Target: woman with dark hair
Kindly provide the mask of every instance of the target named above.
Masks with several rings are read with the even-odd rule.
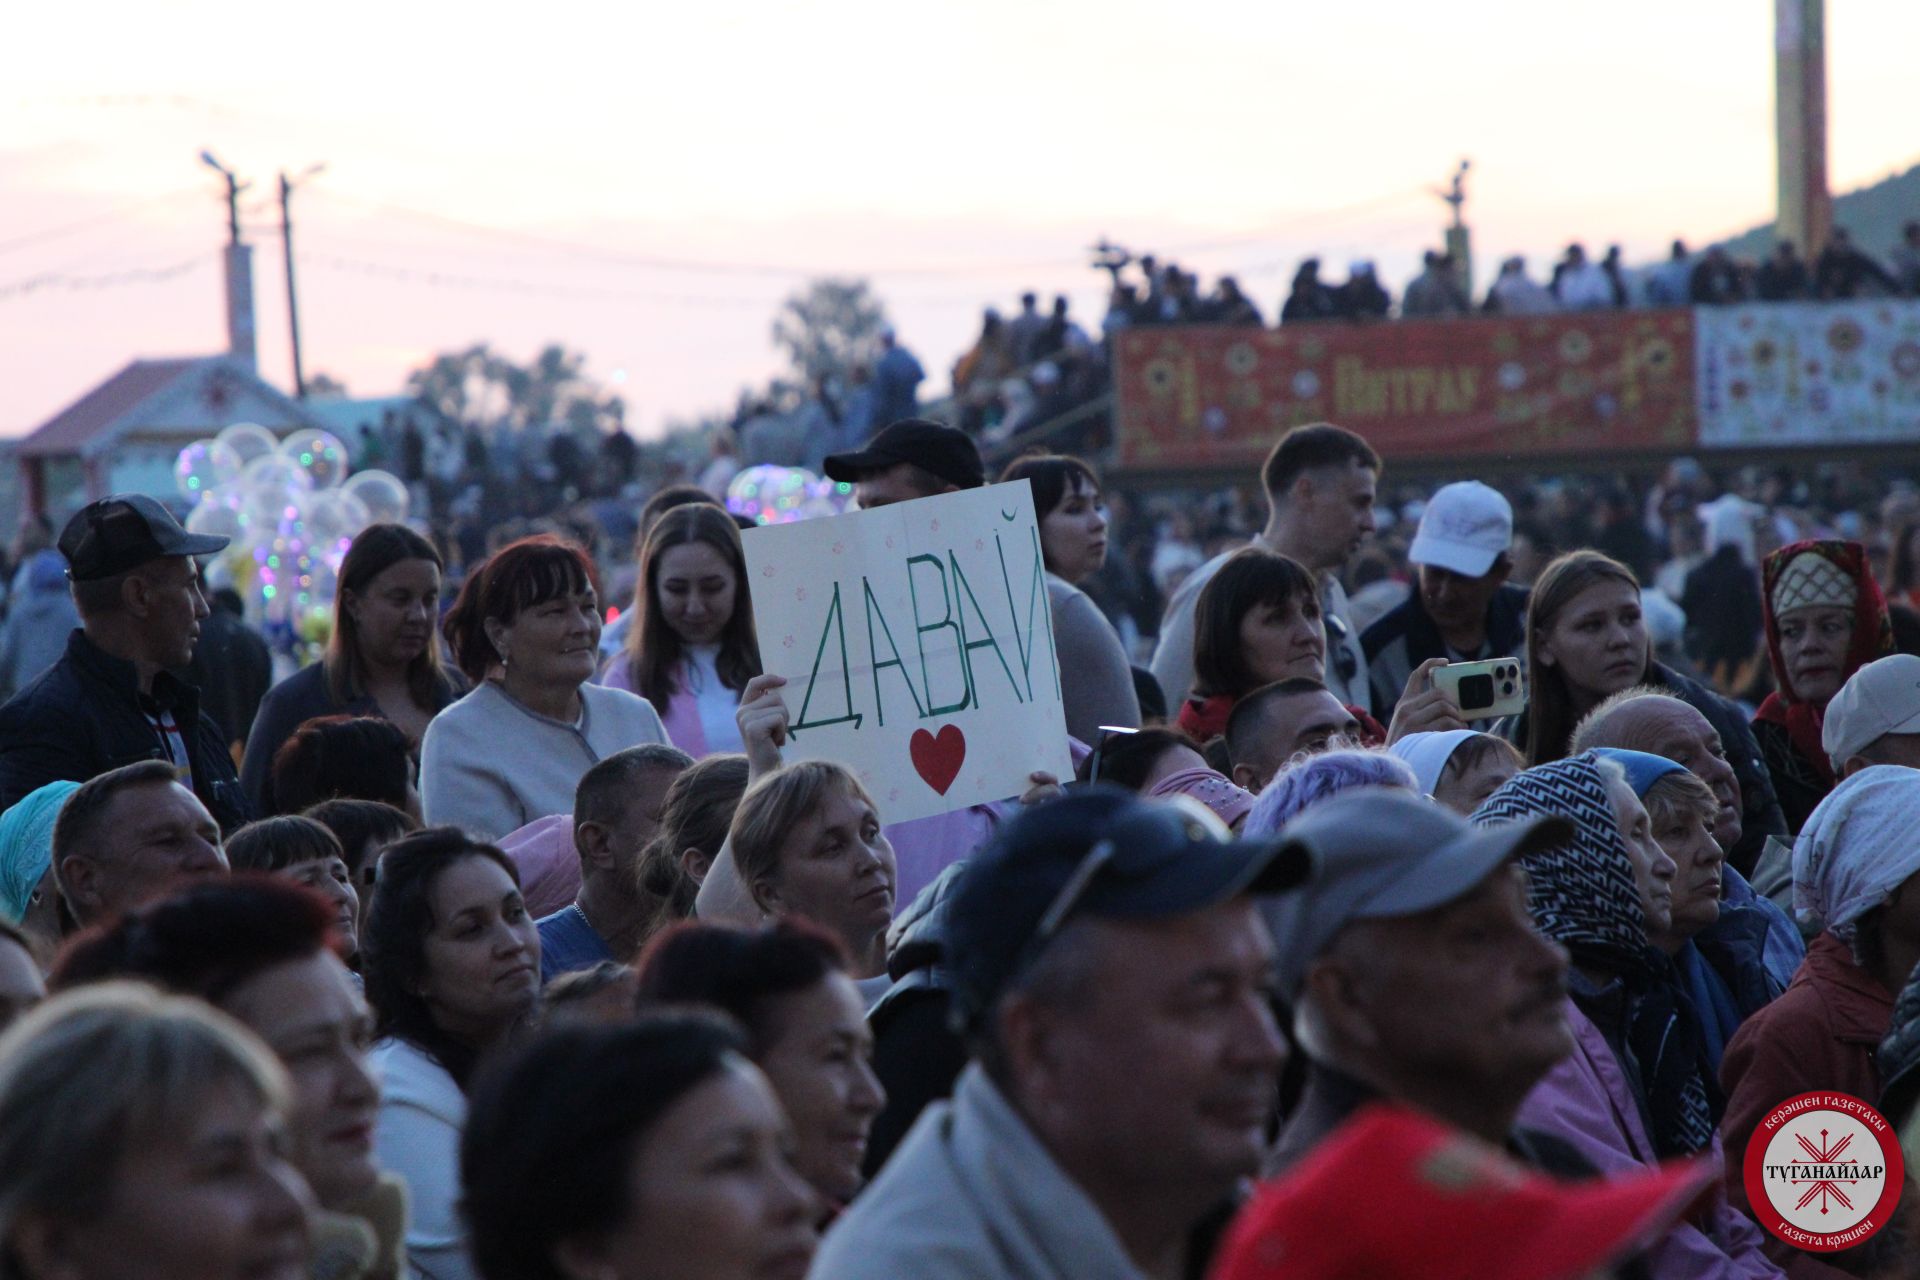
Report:
[[[1488,825],[1541,814],[1563,817],[1573,828],[1566,844],[1522,857],[1534,926],[1570,953],[1570,998],[1560,1002],[1576,1046],[1527,1097],[1517,1123],[1566,1142],[1603,1174],[1628,1173],[1683,1156],[1706,1155],[1721,1162],[1717,1124],[1724,1103],[1706,1060],[1700,1022],[1671,962],[1649,939],[1671,928],[1675,863],[1654,839],[1649,816],[1618,763],[1588,752],[1524,771],[1503,785],[1474,816],[1475,824]],[[1776,1276],[1763,1254],[1760,1229],[1720,1197],[1654,1243],[1646,1255],[1651,1276]]]
[[[476,687],[432,722],[422,748],[421,791],[425,821],[430,824],[457,824],[480,838],[497,839],[544,816],[571,813],[578,779],[600,759],[631,746],[668,741],[653,705],[629,692],[593,685],[601,623],[595,570],[580,547],[545,534],[513,541],[469,575],[444,627],[457,664]]]
[[[1086,744],[1097,742],[1101,726],[1138,727],[1142,721],[1128,656],[1114,627],[1080,586],[1104,566],[1108,549],[1107,509],[1097,477],[1086,463],[1075,457],[1039,454],[1015,459],[1000,476],[1001,482],[1025,480],[1030,484],[1039,531],[1068,733]]]
[[[439,1280],[470,1275],[456,1182],[458,1144],[466,1113],[465,1091],[478,1059],[510,1040],[537,1012],[540,987],[538,933],[521,897],[514,865],[501,850],[445,827],[423,830],[388,847],[381,857],[363,948],[367,993],[381,1039],[372,1052],[385,1089],[374,1136],[381,1163],[404,1177],[412,1191],[413,1217],[406,1240],[415,1267]]]
[[[860,1188],[869,1131],[886,1098],[871,1066],[873,1039],[865,1021],[866,1004],[847,972],[846,953],[834,937],[803,921],[787,919],[755,933],[726,926],[690,923],[674,926],[651,941],[638,963],[640,1001],[645,1004],[705,1004],[734,1016],[748,1032],[748,1054],[769,1079],[794,1131],[793,1165],[831,1207],[847,1204]]]
[[[351,965],[358,956],[361,902],[342,848],[332,831],[317,821],[301,816],[284,816],[248,823],[225,842],[225,853],[233,871],[254,871],[279,875],[321,895],[332,907],[343,956]]]
[[[741,750],[741,736],[734,718],[741,691],[761,669],[738,526],[724,510],[707,503],[693,503],[668,510],[650,527],[640,555],[641,570],[632,609],[637,621],[628,633],[626,646],[602,674],[603,685],[640,694],[660,712],[671,742],[695,757]]]
[[[433,628],[438,617],[443,563],[431,542],[399,524],[374,524],[358,533],[340,566],[332,629],[325,657],[272,688],[263,699],[249,735],[241,772],[241,783],[258,815],[297,811],[299,807],[279,802],[273,791],[272,765],[281,746],[303,723],[319,717],[341,714],[382,717],[398,726],[416,753],[430,721],[461,694],[466,683],[442,666]]]
[[[301,815],[327,827],[339,842],[352,884],[360,900],[358,933],[364,933],[365,921],[370,906],[379,852],[387,845],[418,829],[421,825],[416,817],[390,805],[374,801],[335,799],[314,806]]]
[[[744,1057],[741,1036],[726,1020],[706,1013],[662,1012],[616,1026],[567,1026],[545,1033],[486,1073],[477,1087],[460,1154],[460,1174],[479,1274],[492,1280],[803,1280],[815,1249],[818,1201],[784,1154],[791,1132],[764,1074]]]
[[[1691,704],[1710,723],[1738,780],[1742,801],[1742,834],[1728,861],[1749,876],[1768,835],[1786,832],[1771,778],[1746,720],[1731,702],[1654,660],[1641,607],[1639,583],[1629,568],[1598,552],[1583,549],[1552,560],[1535,581],[1529,607],[1526,659],[1530,699],[1526,711],[1497,727],[1535,766],[1565,758],[1576,725],[1607,697],[1644,684]]]
[[[1762,563],[1764,636],[1776,687],[1759,706],[1751,726],[1779,800],[1789,833],[1797,833],[1839,781],[1822,742],[1825,708],[1846,681],[1862,666],[1895,651],[1889,610],[1860,543],[1835,540],[1807,540],[1776,549]]]
[[[324,1210],[315,1239],[315,1274],[333,1274],[321,1260],[373,1254],[374,1262],[364,1277],[396,1277],[405,1222],[405,1190],[394,1176],[382,1175],[374,1159],[373,1130],[380,1096],[366,1052],[371,1023],[364,1002],[339,957],[335,915],[323,900],[281,879],[242,874],[194,885],[75,939],[63,953],[52,979],[60,991],[113,978],[139,978],[176,993],[197,997],[236,1019],[261,1038],[289,1072],[288,1157],[308,1182]]]
[[[0,1036],[0,1275],[12,1280],[308,1280],[312,1192],[280,1149],[288,1107],[286,1072],[252,1032],[200,1001],[167,995],[139,983],[111,983],[46,1002]]]
[[[1176,724],[1201,744],[1223,734],[1235,703],[1255,689],[1289,678],[1325,679],[1326,639],[1318,588],[1307,570],[1289,557],[1256,545],[1235,553],[1205,585],[1195,605],[1193,694],[1181,707]],[[1364,744],[1375,747],[1387,741],[1386,729],[1362,708],[1348,707],[1360,725]]]
[[[282,745],[273,760],[273,794],[283,813],[298,814],[325,800],[341,798],[379,801],[419,817],[420,799],[414,784],[415,767],[409,742],[400,727],[383,718],[341,715],[321,717],[305,722]]]

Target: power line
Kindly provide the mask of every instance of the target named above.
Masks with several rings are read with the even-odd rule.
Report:
[[[205,265],[206,255],[197,255],[191,259],[161,267],[137,267],[101,274],[86,276],[60,272],[46,272],[0,284],[0,301],[28,296],[38,292],[57,289],[72,292],[121,287],[126,285],[162,283],[188,274]]]
[[[136,213],[192,195],[201,194],[204,188],[195,187],[175,191],[168,194],[129,204],[68,223],[0,241],[0,254],[66,236],[81,231],[123,220]]]

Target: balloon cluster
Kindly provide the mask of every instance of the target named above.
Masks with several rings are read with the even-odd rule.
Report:
[[[762,525],[792,522],[843,513],[852,502],[853,488],[851,484],[820,478],[804,468],[761,465],[740,471],[728,485],[725,505],[730,512],[749,518]]]
[[[371,470],[350,474],[347,447],[325,430],[303,429],[280,441],[263,426],[240,422],[180,450],[173,470],[180,495],[195,503],[184,524],[190,531],[229,538],[229,547],[207,571],[211,585],[233,585],[271,644],[303,661],[314,656],[330,635],[338,568],[355,535],[371,523],[404,521],[409,498],[403,482],[385,471]]]

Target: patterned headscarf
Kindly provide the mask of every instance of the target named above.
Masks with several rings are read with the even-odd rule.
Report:
[[[24,917],[34,890],[50,866],[53,828],[66,799],[81,785],[71,781],[55,781],[27,794],[0,817],[0,916],[15,925]]]
[[[1890,615],[1883,594],[1868,565],[1864,548],[1858,542],[1835,540],[1807,540],[1785,546],[1767,556],[1763,568],[1763,613],[1765,634],[1777,690],[1763,701],[1754,718],[1783,726],[1797,752],[1829,789],[1838,782],[1821,741],[1825,706],[1800,701],[1793,692],[1784,660],[1779,618],[1794,609],[1822,606],[1846,609],[1853,614],[1853,629],[1842,675],[1842,682],[1865,664],[1894,652]]]
[[[1564,945],[1573,957],[1619,976],[1625,989],[1624,1039],[1643,1080],[1650,1133],[1663,1158],[1694,1153],[1709,1147],[1722,1103],[1707,1063],[1698,1019],[1669,958],[1649,944],[1638,880],[1619,827],[1602,756],[1590,751],[1522,772],[1499,787],[1473,816],[1475,824],[1487,825],[1537,814],[1553,814],[1572,820],[1576,834],[1566,846],[1527,855],[1520,862],[1530,876],[1530,910],[1540,932]]]

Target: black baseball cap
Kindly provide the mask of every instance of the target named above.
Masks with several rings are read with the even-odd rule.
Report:
[[[828,478],[843,483],[855,483],[863,474],[909,462],[962,489],[981,487],[985,482],[984,467],[977,446],[967,434],[953,427],[917,417],[894,421],[874,436],[862,450],[828,456],[823,463]]]
[[[1236,840],[1214,815],[1189,802],[1144,799],[1117,787],[1095,786],[1025,811],[1001,827],[984,849],[967,863],[955,888],[944,939],[946,967],[953,981],[955,1019],[962,1028],[974,1026],[989,1012],[1008,983],[1034,961],[1070,916],[1083,915],[1126,920],[1156,920],[1181,916],[1249,894],[1280,893],[1304,883],[1313,871],[1313,855],[1302,844],[1271,839]]]
[[[113,495],[85,506],[68,522],[58,541],[58,548],[69,564],[69,577],[76,582],[113,577],[160,557],[208,555],[226,549],[230,540],[225,537],[189,533],[160,502],[144,494]]]

